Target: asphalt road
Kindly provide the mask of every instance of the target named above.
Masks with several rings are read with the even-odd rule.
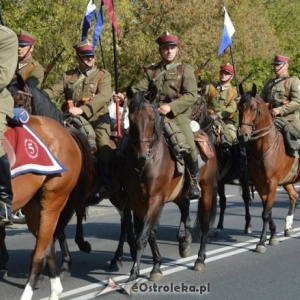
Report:
[[[68,225],[67,232],[70,250],[73,258],[72,277],[67,279],[62,282],[64,289],[61,299],[83,300],[88,299],[152,299],[180,299],[184,297],[189,299],[232,300],[250,300],[262,298],[266,300],[289,299],[299,299],[300,260],[299,256],[300,218],[297,210],[294,222],[294,234],[292,238],[284,238],[282,234],[289,203],[286,193],[279,189],[273,214],[280,240],[279,246],[267,246],[266,254],[258,254],[254,250],[259,237],[262,224],[261,216],[262,208],[260,200],[256,194],[251,207],[253,233],[249,235],[244,234],[244,210],[238,186],[229,185],[225,188],[228,196],[228,206],[225,217],[224,229],[219,237],[208,240],[207,251],[206,268],[199,273],[192,270],[199,248],[198,242],[194,239],[190,256],[183,259],[179,257],[176,236],[179,220],[179,212],[177,206],[171,203],[166,205],[163,212],[157,237],[160,251],[164,259],[162,269],[164,276],[162,280],[156,283],[146,281],[152,266],[152,258],[149,246],[145,250],[141,266],[141,279],[130,296],[116,291],[97,296],[107,286],[109,277],[121,286],[128,278],[128,274],[132,266],[128,246],[125,246],[124,260],[122,270],[118,272],[110,272],[108,266],[116,248],[120,228],[118,214],[108,201],[104,201],[90,208],[88,218],[84,225],[85,237],[91,244],[93,249],[91,253],[86,254],[79,251],[74,241],[75,229],[75,219]],[[0,299],[20,299],[27,279],[30,262],[30,256],[35,241],[24,225],[13,225],[7,232],[7,243],[10,255],[9,267],[9,276],[0,282]],[[35,291],[33,299],[49,299],[49,281],[45,273],[45,278],[40,287]],[[195,220],[196,209],[197,205],[194,201],[191,206],[191,219]],[[57,258],[60,263],[60,252],[57,246]]]

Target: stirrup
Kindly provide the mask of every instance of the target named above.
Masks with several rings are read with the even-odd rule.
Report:
[[[10,214],[9,211],[7,207],[6,203],[5,203],[2,201],[0,201],[0,211],[4,211],[4,215],[6,216],[0,215],[0,226],[12,225],[13,224],[12,220],[12,216],[10,211]]]

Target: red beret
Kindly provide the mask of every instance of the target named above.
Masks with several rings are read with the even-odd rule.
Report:
[[[26,31],[22,30],[17,34],[18,40],[19,45],[24,46],[29,46],[34,45],[35,41],[35,36]]]
[[[160,47],[163,47],[169,45],[173,45],[177,46],[179,44],[179,40],[177,36],[173,35],[168,32],[165,33],[161,35],[161,36],[157,38],[156,42],[158,43]]]
[[[94,46],[89,41],[85,40],[86,41],[83,41],[74,45],[74,48],[79,56],[93,56],[95,55]]]
[[[222,65],[221,64],[220,71],[224,71],[231,74],[231,75],[234,74],[234,69],[231,64],[227,63],[228,64]]]
[[[274,59],[272,63],[274,65],[279,65],[285,63],[289,63],[290,60],[289,57],[282,55],[275,55]]]

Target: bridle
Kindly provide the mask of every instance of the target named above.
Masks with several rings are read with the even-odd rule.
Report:
[[[158,107],[157,99],[155,98],[152,102],[148,101],[142,105],[145,107],[149,107],[153,111],[152,118],[154,125],[152,136],[148,138],[138,138],[130,137],[131,141],[132,141],[131,145],[138,158],[139,168],[135,170],[142,176],[143,171],[147,164],[156,152],[161,141],[162,141],[163,133],[164,116],[161,116],[159,112]],[[146,155],[141,155],[135,143],[148,143],[148,149]]]
[[[25,84],[24,89],[24,91],[20,90],[17,91],[13,97],[14,99],[14,106],[16,107],[20,107],[24,108],[29,112],[27,113],[32,114],[32,99],[33,95],[30,92],[27,86]]]
[[[253,122],[252,123],[240,122],[240,125],[238,126],[247,125],[245,126],[250,126],[252,130],[250,140],[256,140],[261,138],[265,136],[270,133],[272,126],[272,124],[269,125],[260,129],[256,129],[256,127],[259,121],[259,118],[261,114],[261,109],[260,105],[261,105],[260,101],[258,100],[256,96],[252,97],[252,98],[257,104],[256,114]]]

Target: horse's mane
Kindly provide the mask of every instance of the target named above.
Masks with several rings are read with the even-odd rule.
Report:
[[[57,121],[61,123],[63,123],[63,114],[49,98],[47,94],[33,85],[30,81],[27,81],[26,83],[29,90],[32,95],[32,102],[34,114],[42,116],[46,116],[56,120]]]

